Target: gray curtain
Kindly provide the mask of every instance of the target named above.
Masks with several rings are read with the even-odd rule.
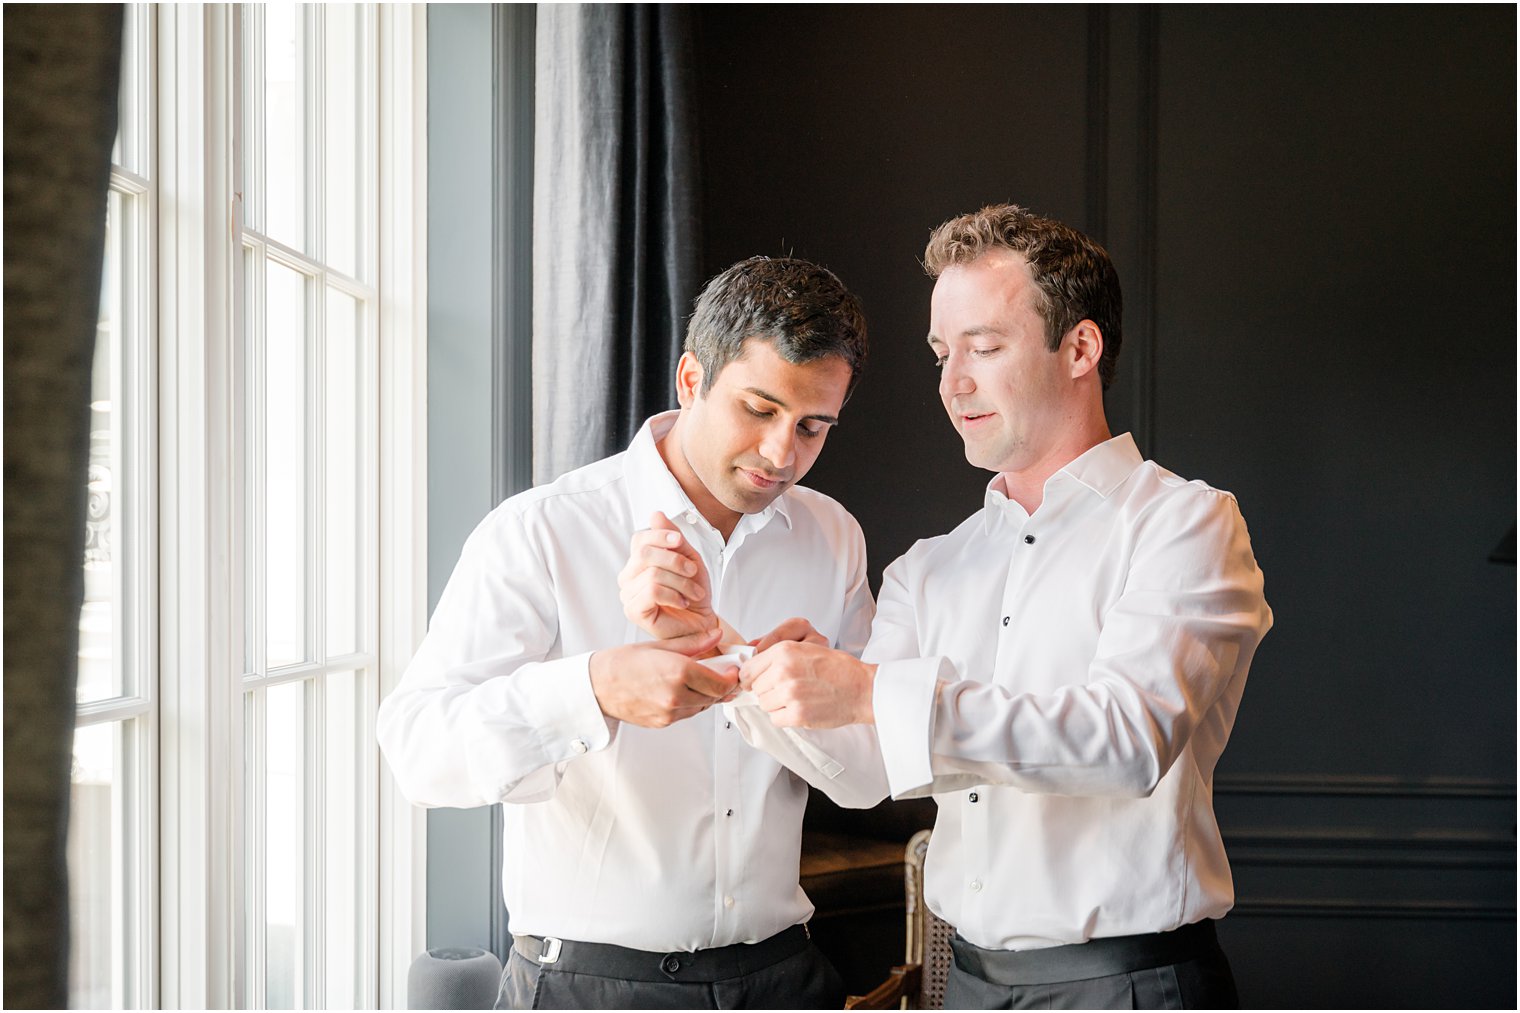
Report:
[[[101,276],[110,154],[116,128],[123,13],[120,5],[7,5],[4,9],[4,372],[5,480],[4,677],[4,971],[6,1008],[65,1008],[68,1001],[69,926],[66,853],[79,615],[82,603],[90,379]]]
[[[646,415],[675,406],[673,374],[700,275],[692,14],[680,5],[541,5],[537,21],[534,197],[533,474],[536,484],[625,447]]]

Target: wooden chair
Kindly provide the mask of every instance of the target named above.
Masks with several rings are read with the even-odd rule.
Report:
[[[953,956],[949,943],[954,930],[926,907],[923,894],[923,872],[931,831],[927,829],[918,832],[910,840],[905,851],[904,880],[906,899],[906,963],[893,967],[887,979],[866,995],[848,997],[845,1006],[846,1010],[941,1009],[946,979]]]

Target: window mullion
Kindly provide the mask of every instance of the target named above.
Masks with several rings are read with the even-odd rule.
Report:
[[[325,276],[326,284],[362,301],[378,299],[378,292],[376,288],[330,267],[310,256],[276,239],[263,234],[254,229],[243,229],[244,241],[259,245],[271,260],[311,277],[320,274]]]
[[[374,574],[385,622],[375,629],[377,697],[394,688],[426,628],[426,562],[419,533],[426,530],[426,422],[424,413],[426,308],[424,268],[428,238],[419,203],[426,190],[426,94],[421,85],[425,54],[426,10],[396,5],[382,5],[370,11],[376,30],[369,52],[380,54],[375,65],[386,72],[372,74],[373,100],[385,125],[367,148],[378,153],[378,172],[370,175],[379,222],[369,244],[369,275],[382,295],[377,301],[381,394],[381,559],[385,569]],[[406,1002],[408,966],[426,945],[425,822],[420,812],[403,798],[393,778],[377,776],[381,821],[379,868],[368,872],[371,882],[386,884],[378,899],[379,965],[366,980],[370,989],[378,988],[378,1006],[398,1008]]]
[[[144,696],[94,702],[80,706],[77,711],[75,723],[76,727],[85,727],[144,716],[151,712],[154,703]]]
[[[134,195],[147,194],[154,188],[150,177],[138,174],[122,166],[113,164],[110,173],[109,185],[111,189],[123,194]]]
[[[304,56],[305,78],[308,85],[304,96],[306,133],[305,141],[306,239],[305,247],[317,262],[327,263],[328,253],[325,238],[325,192],[322,184],[325,177],[325,78],[325,19],[321,5],[305,5],[305,25],[307,44]]]
[[[245,675],[241,681],[243,690],[248,691],[258,688],[268,688],[306,679],[322,677],[336,672],[352,670],[374,665],[376,661],[376,655],[365,653],[353,653],[335,657],[323,662],[311,662],[279,667],[265,675]]]
[[[241,291],[239,250],[227,227],[227,211],[240,215],[229,152],[235,150],[237,94],[225,71],[237,65],[235,18],[224,5],[151,7],[158,31],[156,174],[158,224],[159,462],[160,645],[155,665],[161,719],[157,721],[160,879],[158,965],[161,970],[153,1006],[222,1009],[242,999],[237,955],[240,845],[235,829],[240,823],[241,726],[231,718],[239,709],[232,646],[242,623],[237,611],[243,590],[236,559],[240,546],[226,538],[237,522],[238,505],[230,501],[233,421],[241,391],[233,387],[236,316],[227,311]]]
[[[326,462],[325,443],[326,362],[325,289],[323,273],[308,276],[305,283],[306,374],[305,401],[306,422],[304,436],[306,455],[306,525],[305,584],[307,600],[306,615],[306,660],[320,664],[325,660],[325,519],[324,514]]]
[[[307,446],[308,450],[307,513],[308,640],[310,660],[325,666],[326,656],[326,414],[326,300],[325,269],[321,269],[307,282]],[[326,777],[324,744],[328,680],[319,674],[308,682],[305,743],[304,840],[305,845],[303,981],[306,1009],[327,1008],[325,991],[326,963],[325,899]],[[326,256],[322,186],[324,149],[323,91],[324,13],[318,4],[305,7],[306,155],[305,202],[307,245],[320,265]]]

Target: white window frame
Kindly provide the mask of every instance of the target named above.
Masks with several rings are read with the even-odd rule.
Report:
[[[236,909],[243,867],[242,799],[233,792],[243,760],[242,686],[244,497],[235,482],[245,392],[236,367],[243,311],[232,272],[241,270],[234,141],[236,7],[226,5],[156,7],[160,42],[160,211],[160,445],[161,561],[160,828],[163,870],[158,1005],[182,1008],[232,1008],[244,994],[245,912]],[[425,6],[381,5],[378,11],[380,65],[380,441],[379,566],[380,694],[393,688],[425,630],[425,207]],[[376,789],[380,819],[377,867],[365,871],[379,883],[378,964],[362,998],[383,1008],[404,1007],[407,969],[425,944],[425,829],[419,813],[401,799],[387,773]]]

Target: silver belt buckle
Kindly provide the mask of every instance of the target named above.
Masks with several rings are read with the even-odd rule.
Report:
[[[558,961],[563,943],[559,938],[546,937],[541,940],[541,950],[538,960],[541,964],[552,964]]]

